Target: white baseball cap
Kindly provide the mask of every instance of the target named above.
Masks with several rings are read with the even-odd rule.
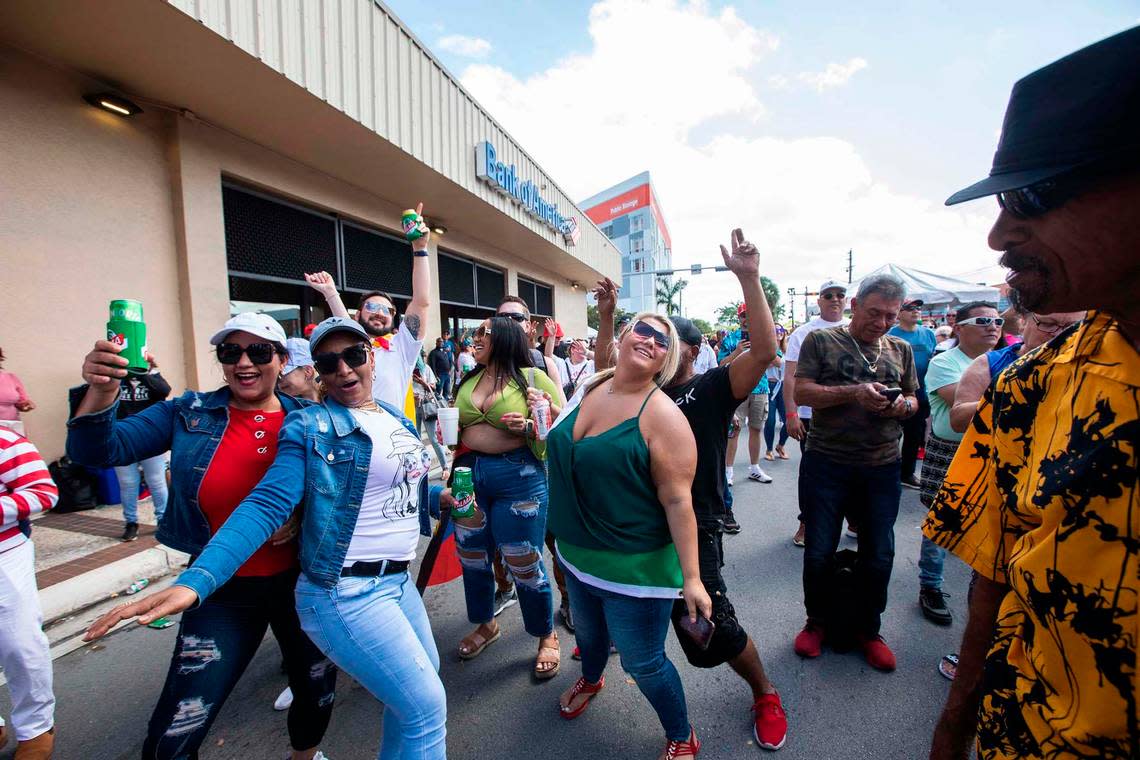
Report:
[[[283,328],[277,321],[267,314],[251,312],[244,312],[231,317],[220,330],[213,335],[210,340],[211,345],[220,345],[230,333],[238,331],[246,332],[268,340],[284,347],[286,343],[287,337]]]
[[[832,279],[828,279],[822,283],[818,291],[821,295],[828,290],[838,289],[846,292],[848,288],[847,284]]]
[[[313,366],[309,341],[304,338],[289,338],[286,342],[286,347],[288,354],[288,360],[283,370],[283,374],[287,374],[299,367],[308,366]]]

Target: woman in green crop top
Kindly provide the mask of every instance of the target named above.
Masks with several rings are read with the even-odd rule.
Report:
[[[468,618],[477,628],[460,642],[458,652],[461,659],[473,659],[501,635],[493,612],[496,587],[493,565],[498,551],[517,588],[519,606],[527,632],[538,639],[538,652],[533,671],[537,679],[549,679],[559,672],[559,642],[553,628],[552,589],[542,557],[548,499],[545,461],[547,444],[536,437],[530,408],[537,400],[557,398],[557,387],[544,372],[532,366],[524,330],[509,318],[495,317],[484,322],[473,334],[473,348],[477,366],[464,377],[457,390],[456,401],[460,419],[460,445],[455,456],[454,467],[471,467],[477,508],[475,515],[455,519],[456,544],[462,568]],[[552,419],[559,411],[552,407]]]
[[[632,676],[657,713],[667,738],[665,757],[693,757],[700,746],[689,723],[681,679],[663,649],[674,601],[683,597],[691,620],[712,617],[711,600],[701,581],[698,566],[697,533],[691,491],[696,465],[696,447],[690,425],[671,399],[657,388],[668,383],[677,368],[679,350],[673,322],[654,314],[639,314],[619,342],[616,367],[593,377],[577,407],[568,409],[548,436],[551,502],[549,528],[556,538],[557,559],[564,567],[582,663],[582,677],[560,697],[560,713],[567,719],[578,716],[602,688],[611,640],[621,654],[622,667]]]

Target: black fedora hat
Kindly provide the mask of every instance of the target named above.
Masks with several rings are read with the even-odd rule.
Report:
[[[946,199],[948,205],[1025,187],[1091,164],[1140,150],[1140,27],[1135,27],[1082,49],[1024,77],[1014,85],[1005,115],[1001,135],[989,176]]]

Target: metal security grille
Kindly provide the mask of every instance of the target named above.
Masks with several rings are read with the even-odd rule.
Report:
[[[477,305],[485,308],[496,309],[501,302],[505,292],[505,279],[502,271],[476,265],[475,270],[477,298]]]
[[[377,290],[384,291],[394,295],[410,298],[412,287],[412,257],[406,242],[350,223],[342,222],[341,229],[344,257],[344,289],[362,292]]]
[[[462,305],[476,306],[474,266],[470,261],[439,253],[438,259],[440,302]]]
[[[307,210],[228,185],[222,185],[227,264],[230,272],[302,282],[304,272],[326,270],[338,278],[337,253],[337,223],[332,216]]]

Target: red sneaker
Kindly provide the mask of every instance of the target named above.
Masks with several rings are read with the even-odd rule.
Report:
[[[757,699],[752,707],[752,711],[754,719],[754,738],[760,747],[769,750],[778,750],[784,746],[786,740],[787,726],[787,719],[778,693],[763,695]]]
[[[860,642],[866,661],[875,669],[887,672],[895,671],[897,665],[895,656],[880,634],[873,637],[861,637]]]
[[[796,654],[805,658],[815,658],[821,655],[824,636],[824,629],[820,624],[808,618],[806,625],[795,638],[794,647]]]
[[[695,734],[695,730],[691,726],[689,739],[682,741],[669,740],[663,753],[659,756],[659,760],[676,760],[679,758],[687,758],[696,757],[700,750],[701,745]]]

